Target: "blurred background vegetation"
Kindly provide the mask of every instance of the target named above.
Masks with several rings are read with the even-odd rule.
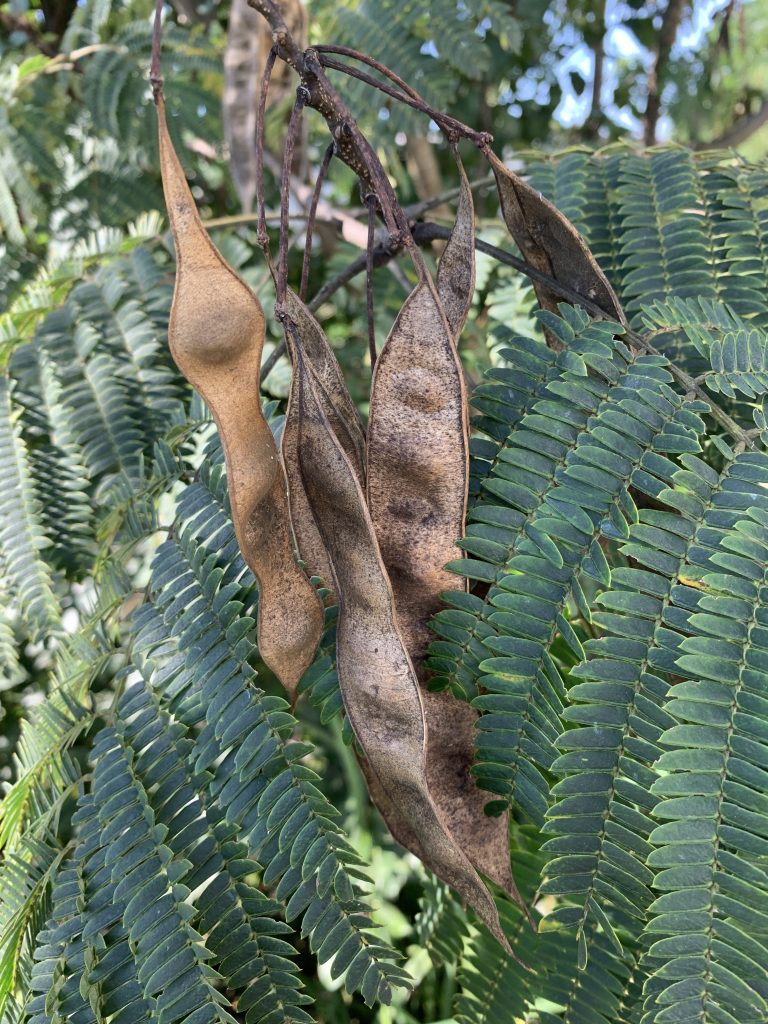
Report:
[[[677,143],[698,149],[734,147],[752,161],[768,154],[768,5],[762,0],[412,0],[285,0],[286,17],[303,41],[350,45],[388,64],[434,105],[493,135],[507,160],[628,143],[639,146]],[[0,4],[0,362],[27,339],[88,269],[143,242],[166,256],[165,299],[172,279],[171,252],[163,218],[152,103],[147,80],[153,0],[12,0]],[[255,239],[253,121],[261,68],[271,42],[261,22],[242,0],[174,0],[166,5],[163,63],[171,128],[200,208],[223,252],[257,290],[270,311],[270,286]],[[325,735],[323,775],[328,794],[344,809],[349,834],[372,861],[382,902],[378,920],[392,939],[409,945],[415,975],[428,968],[409,921],[416,909],[415,862],[397,853],[368,809],[356,767],[332,724],[314,724]],[[435,125],[365,86],[333,75],[363,129],[372,137],[405,206],[438,196],[455,186],[454,161]],[[310,280],[310,296],[358,255],[365,232],[360,196],[350,171],[334,161],[323,192]],[[488,319],[531,333],[531,294],[525,281],[481,257],[478,262],[478,309],[462,343],[467,371],[476,380],[478,363],[487,363]],[[52,656],[42,645],[28,644],[13,672],[0,677],[0,780],[10,780],[19,722],[41,698]],[[358,277],[319,311],[363,411],[368,380],[364,282]],[[303,247],[303,216],[328,137],[324,123],[311,111],[306,114],[294,165],[292,280],[297,282]],[[296,80],[278,69],[268,98],[267,204],[274,229],[278,197],[275,177]],[[394,264],[376,273],[376,334],[383,339],[409,285],[403,270]],[[423,1006],[408,1009],[427,1021],[449,1016],[453,986],[449,970],[419,991]],[[491,242],[500,239],[493,199],[477,190],[480,233]],[[328,1022],[341,1012],[341,1003],[330,998],[331,978],[319,978],[319,1016]],[[284,398],[290,369],[281,359],[265,383],[269,397]],[[484,175],[477,154],[469,146],[462,152],[471,180]],[[450,224],[450,206],[442,202],[431,211],[430,218]],[[140,554],[147,566],[154,550],[149,545]],[[77,622],[77,594],[68,613]]]

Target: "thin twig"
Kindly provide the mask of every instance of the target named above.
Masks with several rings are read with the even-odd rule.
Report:
[[[449,116],[432,108],[424,101],[405,94],[355,68],[331,58],[323,56],[321,60],[323,67],[341,72],[349,76],[359,80],[428,116],[451,137],[459,136],[467,139],[478,145],[487,145],[492,141],[492,137],[486,132],[480,132]]]
[[[404,207],[404,211],[410,219],[417,220],[425,213],[451,200],[459,197],[462,191],[462,186],[457,186],[428,199],[423,200]],[[494,185],[495,179],[493,174],[489,174],[468,183],[470,190],[475,191]]]
[[[256,160],[255,169],[256,199],[258,215],[257,238],[269,261],[269,246],[266,228],[266,206],[264,180],[264,159],[265,117],[267,96],[272,70],[278,54],[274,46],[270,51],[266,60],[262,78],[256,117],[255,134]]]
[[[365,198],[368,206],[368,242],[366,250],[366,302],[368,329],[368,342],[371,368],[371,372],[375,367],[377,355],[375,335],[373,287],[373,275],[374,271],[373,256],[375,233],[377,199],[375,195],[370,194]]]
[[[519,270],[531,279],[546,285],[569,303],[580,306],[593,316],[600,319],[608,319],[604,311],[594,302],[517,257],[480,239],[476,239],[475,248],[491,256],[499,262]],[[670,360],[668,366],[670,372],[686,392],[690,392],[709,406],[710,415],[734,438],[752,450],[755,446],[747,431],[741,428],[703,389],[696,380]],[[416,225],[413,230],[414,239],[420,243],[451,238],[451,230],[438,225],[425,223]],[[642,335],[626,327],[623,334],[631,344],[649,354],[657,355],[662,354]]]
[[[290,180],[294,149],[306,96],[303,87],[298,87],[286,134],[283,161],[281,189],[281,216],[276,288],[276,309],[280,310],[284,302],[287,288],[288,266],[288,240],[289,226]]]
[[[325,180],[334,151],[334,144],[332,141],[326,149],[318,173],[307,216],[307,227],[299,295],[303,302],[306,298],[311,258],[313,234],[318,204],[322,187]]]
[[[373,58],[361,52],[345,46],[324,44],[315,46],[316,51],[321,54],[329,53],[349,57],[365,64],[389,79],[407,95],[418,102],[426,104],[426,102],[420,94],[402,78],[389,68]]]
[[[156,0],[152,37],[151,56],[149,79],[152,89],[154,101],[156,105],[163,94],[163,79],[160,62],[162,38],[162,15],[164,0]]]
[[[368,263],[368,252],[357,257],[344,269],[320,289],[308,304],[309,311],[315,312],[339,290],[360,274],[366,271]],[[402,240],[398,234],[395,243],[390,239],[376,246],[373,250],[373,263],[374,267],[384,266],[398,254],[402,246]],[[259,383],[263,384],[269,374],[286,350],[285,343],[282,339],[262,366]]]
[[[475,248],[505,265],[511,266],[531,279],[546,285],[568,303],[580,306],[597,319],[608,319],[603,310],[589,299],[527,263],[520,258],[481,239],[475,238]],[[668,364],[669,371],[687,393],[691,393],[707,404],[711,417],[739,443],[754,451],[754,432],[742,429],[703,389],[697,381],[670,360]],[[337,291],[367,269],[368,255],[363,254],[350,263],[340,274],[325,284],[309,304],[310,310],[315,311]],[[414,225],[412,232],[414,240],[419,244],[427,244],[436,240],[449,240],[452,229],[426,222]],[[648,354],[662,355],[646,337],[633,330],[625,328],[624,335],[632,345]],[[399,248],[390,241],[372,249],[374,265],[381,266],[396,256]],[[273,352],[263,366],[261,377],[262,384],[285,350],[283,342]]]
[[[403,211],[410,221],[417,220],[426,212],[458,197],[461,193],[461,187],[454,187],[432,197],[403,207]],[[330,205],[321,199],[318,204],[318,211],[324,215],[318,219],[326,223],[342,224],[345,220],[351,224],[356,216],[367,215],[367,207],[354,207],[345,212]],[[245,213],[235,215],[204,219],[206,226],[214,227],[233,226],[251,224],[258,221],[258,213]],[[495,178],[490,174],[469,182],[469,187],[473,192],[493,185]],[[291,186],[295,196],[303,203],[306,193],[300,188],[298,180],[292,177]],[[267,223],[279,222],[280,211],[268,211],[266,215]],[[295,220],[307,219],[308,213],[294,213],[291,217]],[[340,231],[346,241],[356,244],[349,236],[349,232]],[[265,161],[268,167],[270,161]]]
[[[286,352],[286,344],[284,339],[281,339],[276,345],[268,358],[263,362],[260,373],[260,384],[262,386],[279,360]]]
[[[361,249],[365,247],[367,235],[367,228],[345,212],[334,206],[325,199],[321,197],[318,203],[318,217],[339,225],[341,236],[352,244]],[[291,178],[291,190],[294,196],[306,211],[311,201],[312,188],[292,173]],[[265,150],[264,158],[266,167],[272,171],[278,181],[282,178],[282,163]],[[366,211],[362,210],[360,216]]]

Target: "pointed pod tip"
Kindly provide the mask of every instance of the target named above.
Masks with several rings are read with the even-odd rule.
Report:
[[[493,933],[507,954],[520,965],[520,967],[528,973],[533,974],[537,973],[534,969],[518,956],[510,944],[505,934],[499,926],[498,930],[494,927]]]

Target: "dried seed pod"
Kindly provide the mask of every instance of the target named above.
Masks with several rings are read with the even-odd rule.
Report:
[[[509,950],[492,897],[447,829],[429,793],[426,781],[426,734],[419,686],[400,632],[392,592],[357,476],[329,421],[323,393],[312,370],[298,354],[299,460],[304,486],[331,563],[339,605],[337,632],[337,668],[341,690],[349,720],[365,755],[367,770],[384,808],[394,806],[411,842],[427,866],[454,888],[471,905],[503,946]]]
[[[294,292],[287,290],[284,306],[301,341],[302,358],[311,365],[326,396],[332,426],[341,445],[351,462],[360,484],[364,486],[365,439],[357,410],[350,396],[334,353],[320,325],[307,307]],[[288,484],[290,515],[299,553],[309,572],[321,578],[327,587],[331,586],[330,564],[303,486],[298,459],[298,437],[297,356],[291,330],[286,330],[286,341],[294,368],[281,444],[281,452]]]
[[[431,692],[422,685],[422,695],[427,725],[427,778],[433,798],[448,822],[451,832],[476,868],[503,889],[528,913],[514,881],[510,863],[508,812],[491,818],[483,812],[489,795],[478,788],[470,771],[474,757],[475,724],[480,713],[448,692]],[[461,189],[454,228],[438,265],[436,285],[454,340],[459,338],[472,302],[475,280],[475,223],[472,191],[456,148],[454,149]],[[409,651],[422,684],[426,677],[420,662],[426,651],[425,646]],[[463,534],[465,508],[464,504],[461,523],[452,524],[456,539]],[[456,589],[456,578],[446,572],[444,589]],[[430,616],[440,609],[438,598],[427,611]],[[452,483],[463,492],[466,484],[458,479]]]
[[[420,282],[405,302],[380,353],[373,377],[368,432],[368,502],[382,556],[393,586],[408,651],[422,652],[429,639],[428,620],[439,605],[439,595],[456,580],[442,568],[455,556],[454,543],[463,533],[468,469],[467,406],[462,370],[439,298],[430,279]]]
[[[462,330],[474,287],[474,215],[471,192],[462,168],[462,190],[454,233],[439,262],[438,283],[446,314],[430,282],[421,282],[406,302],[380,354],[374,375],[368,433],[368,502],[381,553],[391,582],[407,648],[421,683],[427,730],[427,776],[429,789],[452,834],[475,867],[521,903],[510,867],[507,814],[492,819],[483,812],[489,797],[478,789],[471,775],[477,712],[448,693],[428,693],[422,663],[431,635],[427,623],[441,607],[441,593],[456,587],[456,577],[443,568],[455,555],[455,541],[463,536],[468,484],[468,427],[463,373],[453,340]],[[390,825],[400,842],[413,849],[397,822]]]
[[[418,673],[422,683],[422,697],[427,728],[427,781],[432,798],[444,817],[451,833],[476,869],[500,887],[526,914],[535,930],[533,919],[517,888],[512,871],[509,846],[509,817],[507,811],[497,816],[486,816],[484,809],[491,795],[478,788],[470,770],[474,759],[475,724],[479,716],[477,710],[447,692],[430,692],[423,685],[425,672],[421,669]]]
[[[474,293],[475,273],[475,218],[472,191],[457,149],[453,148],[460,179],[460,193],[456,218],[452,232],[438,264],[436,286],[453,338],[458,339],[465,324]]]
[[[169,328],[170,351],[181,372],[206,401],[217,424],[225,456],[233,522],[240,550],[259,582],[258,642],[261,656],[293,697],[299,680],[311,662],[323,631],[323,610],[318,595],[295,561],[290,534],[285,480],[272,434],[262,412],[259,394],[259,371],[265,330],[262,308],[253,293],[225,262],[203,227],[167,130],[163,100],[158,99],[160,161],[167,209],[176,247],[177,271]]]
[[[485,155],[495,176],[504,220],[525,260],[537,269],[547,274],[597,304],[605,314],[622,323],[627,322],[616,294],[582,238],[567,218],[540,193],[504,165],[490,149],[484,149]],[[556,312],[560,296],[543,284],[534,281],[534,287],[541,307]]]

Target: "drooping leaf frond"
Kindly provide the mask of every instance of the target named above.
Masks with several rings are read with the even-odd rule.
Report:
[[[468,924],[466,914],[448,887],[433,876],[428,876],[420,902],[420,910],[416,922],[418,933],[419,944],[428,951],[432,960],[436,965],[455,964],[458,960],[468,934]]]
[[[10,381],[0,373],[0,473],[4,482],[0,499],[0,567],[2,575],[16,597],[30,636],[35,639],[45,637],[58,630],[61,612],[55,592],[51,572],[39,552],[46,542],[41,527],[41,507],[33,488],[27,450],[17,426],[18,415],[12,408]]]
[[[764,395],[768,390],[768,334],[734,314],[727,306],[700,298],[696,300],[673,299],[666,303],[658,303],[644,310],[644,320],[653,329],[664,328],[682,330],[693,345],[709,361],[711,371],[704,374],[704,382],[712,392],[735,398],[737,392],[751,399]]]
[[[0,1015],[7,1001],[15,997],[18,985],[21,991],[29,991],[35,939],[45,919],[49,902],[49,887],[67,851],[30,837],[20,844],[14,852],[5,856],[0,868]]]
[[[263,881],[273,888],[289,922],[302,915],[302,930],[321,963],[332,960],[332,976],[344,975],[349,991],[360,990],[368,1001],[388,999],[390,986],[407,982],[407,975],[391,961],[394,954],[370,934],[371,923],[358,896],[358,878],[364,863],[349,845],[335,819],[338,813],[317,788],[318,776],[302,762],[313,750],[309,744],[290,741],[296,723],[282,699],[267,696],[254,686],[253,619],[246,613],[255,600],[253,578],[243,562],[228,518],[221,461],[214,461],[197,482],[186,489],[178,505],[177,536],[158,549],[151,585],[159,590],[157,608],[148,605],[137,614],[137,652],[146,652],[151,679],[167,706],[189,727],[198,725],[188,757],[196,772],[211,772],[207,791],[226,822],[236,830],[264,870]]]

